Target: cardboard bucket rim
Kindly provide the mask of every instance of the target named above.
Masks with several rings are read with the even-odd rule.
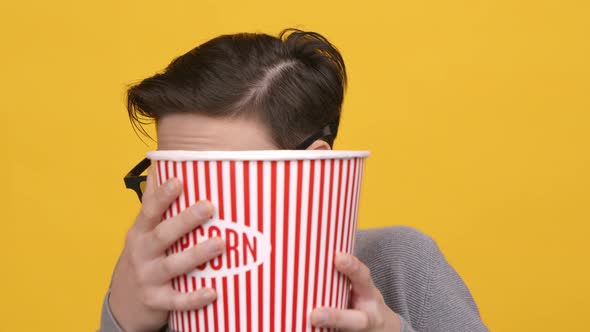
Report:
[[[361,158],[366,158],[370,156],[370,151],[356,150],[245,150],[205,151],[172,150],[155,150],[147,153],[147,158],[151,160],[156,160],[175,161],[179,162],[184,161],[280,161],[303,160],[340,159]]]

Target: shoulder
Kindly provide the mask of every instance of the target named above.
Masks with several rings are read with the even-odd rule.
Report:
[[[386,259],[389,260],[393,257],[404,260],[415,260],[422,261],[431,259],[440,252],[437,244],[430,236],[414,228],[403,226],[397,226],[395,227],[389,227],[360,230],[357,232],[355,248],[355,253],[361,260],[370,262],[376,260]]]

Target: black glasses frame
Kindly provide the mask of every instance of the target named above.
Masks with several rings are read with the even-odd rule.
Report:
[[[141,187],[141,183],[147,181],[147,176],[141,174],[146,171],[151,164],[151,162],[148,158],[144,158],[131,170],[127,174],[124,178],[124,181],[126,188],[134,190],[138,196],[139,200],[142,201],[143,192]]]
[[[151,162],[148,158],[144,158],[131,170],[127,174],[124,178],[125,187],[134,191],[135,191],[140,201],[142,201],[143,192],[141,186],[143,182],[147,181],[147,176],[141,174],[147,170],[151,164]],[[317,132],[307,138],[300,144],[295,147],[295,150],[305,150],[314,142],[319,139],[331,136],[336,136],[338,128],[338,124],[329,124]],[[331,148],[332,144],[330,144]]]

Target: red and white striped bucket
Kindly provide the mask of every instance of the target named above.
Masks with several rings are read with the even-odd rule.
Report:
[[[212,220],[183,237],[168,250],[169,255],[185,250],[209,237],[217,236],[226,240],[226,252],[218,258],[172,281],[173,288],[181,292],[191,292],[204,286],[217,289],[218,297],[214,303],[198,311],[170,313],[169,325],[172,330],[186,332],[223,331],[310,331],[328,330],[312,328],[309,317],[314,308],[321,307],[348,308],[350,285],[348,279],[334,269],[335,252],[353,253],[359,203],[359,198],[365,159],[369,153],[361,151],[298,151],[277,150],[273,151],[154,151],[147,154],[156,168],[158,185],[175,176],[184,184],[184,191],[166,212],[164,221],[200,200],[210,200],[217,209]]]

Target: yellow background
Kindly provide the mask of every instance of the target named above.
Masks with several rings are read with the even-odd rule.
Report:
[[[145,146],[130,128],[124,106],[124,87],[165,67],[172,58],[219,34],[245,31],[273,33],[292,26],[321,32],[340,48],[348,66],[350,82],[337,149],[370,149],[373,153],[367,169],[361,211],[361,227],[409,224],[433,236],[471,289],[485,322],[493,331],[586,331],[590,300],[589,274],[590,124],[590,10],[588,1],[449,0],[445,1],[235,1],[58,1],[3,1],[0,5],[1,62],[0,139],[2,152],[0,203],[2,209],[0,331],[91,331],[97,328],[102,300],[125,235],[139,206],[133,193],[123,189],[122,175],[154,145]]]

